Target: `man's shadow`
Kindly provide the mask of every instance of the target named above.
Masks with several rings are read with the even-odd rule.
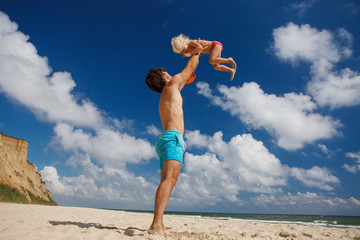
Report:
[[[80,228],[88,228],[93,227],[99,229],[113,230],[117,230],[119,233],[123,233],[121,232],[122,230],[124,234],[128,236],[144,236],[144,234],[140,233],[136,233],[136,231],[144,232],[147,230],[145,229],[141,229],[134,227],[129,227],[125,229],[116,227],[114,226],[104,226],[98,223],[85,223],[81,222],[63,221],[49,221],[50,224],[54,226],[65,225],[74,225]]]

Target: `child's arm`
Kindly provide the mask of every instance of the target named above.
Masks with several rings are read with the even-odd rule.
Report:
[[[189,57],[196,54],[201,53],[202,49],[203,49],[200,43],[197,42],[197,40],[193,40],[189,43],[188,48],[189,49],[193,49],[189,52],[184,54],[183,53],[184,57]]]

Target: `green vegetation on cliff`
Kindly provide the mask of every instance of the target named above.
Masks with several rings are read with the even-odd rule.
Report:
[[[29,195],[31,199],[31,204],[49,205],[57,205],[57,203],[50,197],[49,196],[50,201],[47,201],[39,197],[35,196],[30,192],[28,192]]]
[[[0,184],[0,201],[3,202],[22,203],[28,203],[28,201],[26,198],[18,189],[10,187],[10,186],[2,184]]]
[[[19,203],[29,204],[29,203],[33,204],[48,205],[57,205],[55,201],[53,201],[49,196],[50,201],[47,201],[41,198],[35,196],[29,192],[28,193],[30,197],[31,201],[30,203],[26,196],[17,189],[4,184],[0,184],[0,202]]]

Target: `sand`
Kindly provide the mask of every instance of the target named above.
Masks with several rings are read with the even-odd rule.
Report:
[[[97,239],[151,239],[156,240],[165,238],[158,236],[148,234],[147,230],[152,220],[152,214],[104,210],[85,208],[54,206],[47,206],[1,203],[0,204],[0,238],[1,240],[62,239],[69,239],[73,240],[80,239],[88,240]],[[308,226],[292,224],[277,224],[241,221],[219,220],[195,218],[178,216],[165,216],[164,220],[166,226],[171,228],[168,232],[168,239],[224,239],[292,239],[296,240],[305,239],[343,239],[360,240],[360,229],[348,228],[332,228],[316,226]]]

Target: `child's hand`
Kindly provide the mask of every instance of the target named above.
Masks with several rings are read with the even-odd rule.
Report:
[[[183,57],[191,57],[191,54],[190,53],[187,53],[183,54]]]

